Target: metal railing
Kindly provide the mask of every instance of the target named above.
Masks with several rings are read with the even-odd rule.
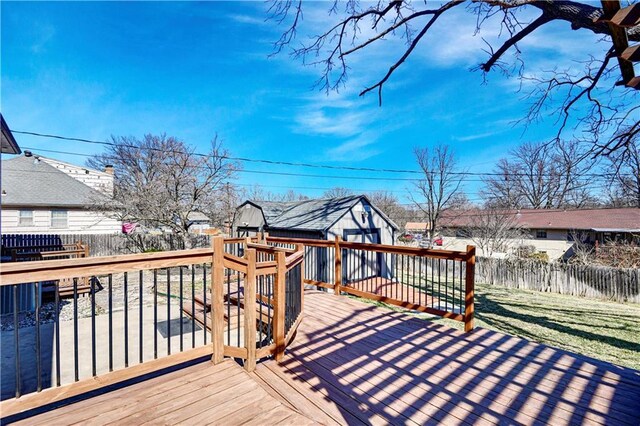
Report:
[[[469,245],[466,251],[451,251],[362,243],[346,242],[338,237],[334,241],[271,237],[267,236],[266,241],[271,245],[288,246],[303,245],[305,252],[304,283],[321,288],[333,290],[335,294],[348,294],[413,310],[432,314],[464,322],[466,331],[471,331],[474,326],[474,301],[475,247]]]
[[[277,249],[242,239],[213,237],[213,248],[117,256],[5,263],[0,271],[0,287],[11,289],[7,294],[16,299],[22,286],[35,286],[35,310],[24,312],[14,311],[9,322],[5,317],[2,326],[14,330],[10,345],[3,342],[3,352],[14,356],[2,357],[12,365],[2,365],[2,399],[19,398],[26,394],[78,384],[83,388],[96,377],[105,377],[158,360],[186,358],[182,355],[196,348],[195,357],[208,347],[214,361],[226,356],[242,359],[249,371],[258,359],[271,356],[280,359],[301,318],[303,285],[301,271],[304,259],[303,251]],[[50,294],[42,292],[44,282],[54,289]],[[72,281],[62,293],[62,281]],[[89,289],[83,295],[81,287],[86,281]],[[266,260],[257,262],[258,255]]]

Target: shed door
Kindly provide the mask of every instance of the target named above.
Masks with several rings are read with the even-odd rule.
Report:
[[[343,249],[342,256],[343,282],[346,283],[368,279],[379,276],[381,270],[382,258],[380,253],[361,250]],[[380,229],[345,229],[343,232],[343,239],[348,242],[376,244],[380,243]]]

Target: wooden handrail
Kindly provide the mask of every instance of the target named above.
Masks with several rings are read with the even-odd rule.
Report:
[[[0,269],[0,286],[31,282],[55,280],[85,276],[104,275],[113,273],[191,265],[201,263],[211,263],[212,253],[210,248],[205,249],[197,249],[113,256],[89,257],[70,259],[62,259],[12,263],[4,263]]]
[[[290,254],[295,252],[295,249],[284,248],[282,247],[271,246],[267,244],[255,243],[247,243],[247,248],[253,248],[259,251],[268,253],[273,254],[281,252],[288,253]]]
[[[294,244],[299,243],[308,246],[325,247],[329,247],[334,245],[333,241],[323,240],[308,239],[296,238],[292,238],[274,237],[268,236],[266,239],[267,242],[277,242],[287,244]]]

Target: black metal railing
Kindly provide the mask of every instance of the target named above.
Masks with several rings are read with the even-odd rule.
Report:
[[[16,308],[11,315],[3,317],[3,330],[14,333],[11,341],[3,341],[4,359],[11,360],[11,366],[2,364],[2,400],[79,381],[185,350],[207,344],[206,309],[198,312],[198,304],[207,305],[210,264],[180,261],[183,265],[141,269],[136,266],[127,271],[121,265],[135,258],[128,254],[121,263],[117,258],[110,263],[100,267],[100,258],[74,259],[8,264],[3,265],[2,286],[11,290],[1,292],[2,297],[13,297],[13,306],[19,306],[17,299],[22,285],[35,287],[35,308],[24,312]],[[73,267],[88,269],[86,261],[94,262],[90,276],[73,276]],[[46,265],[69,265],[61,274],[58,280],[54,280],[55,272],[46,270]],[[46,280],[24,282],[30,275],[26,266],[35,267],[34,279],[47,274]],[[154,260],[153,256],[146,262],[149,266],[167,264],[167,259]],[[14,270],[18,266],[20,277],[5,277],[5,272]],[[203,248],[191,252],[194,258],[203,259]],[[106,273],[114,268],[123,272]]]
[[[303,297],[302,288],[302,262],[300,262],[291,267],[286,271],[285,278],[285,335],[288,334],[291,329],[302,312]]]

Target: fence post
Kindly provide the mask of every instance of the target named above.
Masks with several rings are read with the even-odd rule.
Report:
[[[335,250],[335,255],[334,286],[334,292],[337,296],[341,294],[342,278],[342,255],[340,245],[341,240],[342,240],[340,236],[336,236],[335,239],[334,252]]]
[[[474,290],[475,268],[475,263],[476,259],[475,252],[475,246],[469,245],[467,247],[466,271],[465,282],[465,305],[464,326],[465,332],[471,332],[474,328]]]
[[[213,236],[213,252],[211,286],[211,325],[213,352],[212,361],[217,364],[223,361],[224,357],[224,297],[223,292],[224,270],[224,239],[220,236]]]
[[[247,249],[244,253],[248,263],[244,286],[244,341],[247,352],[247,358],[245,364],[245,368],[249,373],[256,369],[256,335],[255,331],[256,323],[256,249]]]
[[[276,347],[274,357],[276,361],[282,360],[285,348],[285,297],[286,263],[286,259],[284,251],[276,253],[277,268],[274,293],[274,339]]]

